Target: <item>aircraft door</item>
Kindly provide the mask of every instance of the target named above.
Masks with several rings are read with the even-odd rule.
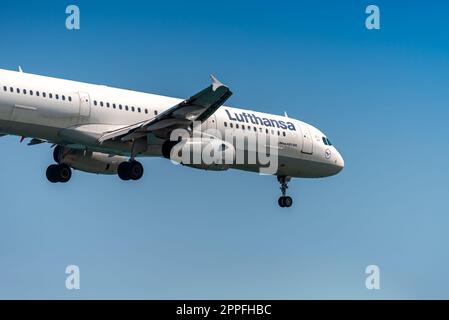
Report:
[[[88,93],[84,92],[79,92],[80,101],[80,105],[79,114],[81,118],[87,118],[90,116],[91,112],[91,106],[90,97]]]
[[[205,124],[205,126],[203,126],[203,130],[206,129],[212,130],[210,129],[217,130],[217,126],[216,117],[213,113],[206,121]]]
[[[306,125],[301,125],[302,137],[302,142],[303,140],[301,152],[307,154],[313,154],[313,140],[309,127]]]

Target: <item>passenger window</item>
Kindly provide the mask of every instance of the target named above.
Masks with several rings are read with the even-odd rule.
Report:
[[[100,105],[102,108],[104,105],[104,104],[101,100]]]
[[[145,109],[145,114],[148,114],[148,109]]]
[[[49,93],[49,98],[51,99],[53,97],[52,93]]]
[[[46,96],[46,93],[44,92],[43,91],[42,95],[45,99]]]
[[[126,104],[125,109],[127,112],[129,109],[129,108]]]
[[[230,128],[233,128],[233,123],[230,123]]]
[[[122,110],[122,106],[123,105],[119,104],[119,109]]]
[[[57,94],[56,93],[55,97],[58,101],[59,98],[59,95]]]
[[[139,106],[138,111],[140,114],[141,112],[141,108]]]
[[[238,129],[239,128],[239,124],[236,124],[236,128]]]
[[[135,112],[135,107],[133,105],[131,108],[132,112]]]
[[[33,92],[34,91],[30,90],[30,95],[33,96]]]
[[[10,92],[13,92],[14,91],[13,87],[10,87]]]
[[[40,92],[38,91],[36,91],[36,96],[40,97],[38,96],[40,96]]]
[[[225,123],[224,121],[224,127],[227,127],[228,126],[226,121]]]
[[[7,91],[7,87],[5,85],[3,88],[5,92]]]
[[[62,95],[62,100],[65,101],[65,97],[66,96]]]
[[[25,88],[23,91],[23,94],[27,94],[27,90]]]
[[[97,106],[97,102],[98,101],[94,100],[94,106]]]
[[[110,103],[106,103],[107,108],[110,108]]]
[[[114,102],[113,107],[113,109],[116,109],[116,104]]]
[[[20,94],[20,90],[21,89],[17,88],[16,92]]]
[[[68,99],[71,103],[72,100],[71,95],[70,97],[69,95]]]
[[[269,130],[267,128],[266,130],[266,134],[269,134]]]
[[[286,132],[283,132],[283,136],[286,137]]]

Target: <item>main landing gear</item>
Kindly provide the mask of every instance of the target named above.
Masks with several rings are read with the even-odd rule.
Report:
[[[72,173],[71,169],[68,165],[64,164],[53,164],[48,167],[46,171],[46,176],[49,182],[54,183],[66,183],[71,179]]]
[[[293,200],[290,196],[286,196],[286,192],[288,188],[288,183],[291,179],[290,177],[282,176],[278,176],[278,182],[279,182],[281,186],[280,187],[282,194],[278,201],[279,206],[283,208],[286,207],[291,207],[293,202]]]
[[[132,161],[123,162],[118,166],[118,170],[117,170],[119,178],[125,181],[132,180],[138,180],[142,178],[144,171],[143,167],[141,163],[135,160],[130,160]]]
[[[117,172],[120,179],[124,181],[137,180],[141,179],[144,173],[144,169],[141,163],[135,160],[135,158],[138,154],[147,150],[147,142],[146,138],[142,138],[133,141],[130,160],[125,162],[120,163],[117,169]]]
[[[67,183],[71,178],[72,174],[72,170],[68,165],[59,163],[62,156],[63,148],[60,146],[56,146],[53,152],[53,156],[54,160],[57,164],[53,164],[48,167],[46,171],[46,176],[49,182],[54,183]]]

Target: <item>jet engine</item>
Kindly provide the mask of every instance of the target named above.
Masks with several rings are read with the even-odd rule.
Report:
[[[59,164],[65,164],[77,170],[78,170],[90,173],[105,174],[116,174],[119,165],[124,162],[129,161],[126,157],[85,150],[74,149],[67,147],[57,146],[54,150],[53,156],[55,161]]]
[[[219,139],[199,138],[190,138],[190,139],[179,141],[181,142],[166,141],[162,147],[163,153],[164,156],[177,163],[187,166],[199,169],[215,171],[223,171],[229,169],[229,166],[234,163],[235,157],[235,150],[232,144]],[[166,151],[170,148],[170,152]]]

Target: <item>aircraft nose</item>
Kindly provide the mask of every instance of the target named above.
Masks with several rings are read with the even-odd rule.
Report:
[[[338,173],[339,172],[342,170],[343,170],[345,163],[343,158],[341,154],[337,151],[336,158],[336,163],[335,163],[338,169]]]

